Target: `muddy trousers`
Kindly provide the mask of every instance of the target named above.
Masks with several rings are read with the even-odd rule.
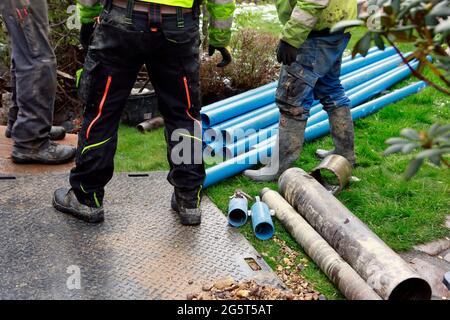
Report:
[[[2,0],[1,13],[7,28],[11,41],[13,66],[12,71],[13,104],[18,108],[11,111],[9,121],[14,122],[12,130],[12,137],[14,141],[14,147],[18,152],[27,153],[47,148],[49,143],[49,134],[53,120],[53,113],[57,82],[56,75],[56,59],[49,38],[49,26],[47,12],[48,10],[46,0],[39,0],[31,1],[25,6],[26,1]]]
[[[299,120],[307,120],[309,116],[310,110],[315,100],[319,100],[325,111],[330,112],[335,109],[345,107],[349,108],[351,104],[340,81],[340,77],[343,53],[350,39],[350,34],[333,34],[326,36],[310,36],[298,50],[297,60],[289,66],[283,65],[280,76],[279,84],[276,94],[276,101],[281,113],[289,117]]]
[[[86,103],[76,160],[76,167],[71,171],[70,183],[79,201],[90,206],[101,206],[104,195],[104,188],[113,176],[118,128],[122,111],[141,67],[145,64],[158,98],[159,108],[165,122],[165,130],[167,145],[167,154],[170,167],[168,179],[187,205],[196,206],[205,175],[205,170],[202,158],[199,79],[199,30],[198,21],[191,14],[177,15],[161,15],[161,21],[149,21],[150,14],[134,12],[130,23],[126,23],[127,10],[113,6],[103,11],[89,47],[80,84],[80,96]],[[148,150],[149,154],[156,151]]]

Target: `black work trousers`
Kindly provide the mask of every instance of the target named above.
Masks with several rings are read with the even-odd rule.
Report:
[[[80,85],[80,96],[85,102],[84,118],[80,135],[75,168],[71,170],[70,183],[78,198],[82,203],[92,206],[101,206],[104,195],[104,188],[113,176],[114,166],[114,156],[116,151],[119,125],[121,114],[141,68],[145,64],[158,97],[159,109],[164,119],[168,159],[170,166],[168,180],[187,203],[186,206],[196,206],[205,176],[205,169],[202,161],[199,78],[199,49],[200,41],[198,20],[190,13],[179,15],[161,15],[160,25],[150,25],[150,15],[142,12],[133,12],[131,22],[125,9],[113,6],[103,11],[98,25],[95,30],[85,63]],[[189,148],[176,149],[180,142],[187,139]],[[156,151],[148,150],[149,154]]]
[[[13,92],[13,106],[8,119],[10,125],[14,124],[12,128],[12,135],[15,150],[22,153],[28,153],[47,148],[49,144],[49,134],[53,120],[53,114],[57,83],[56,60],[49,38],[48,8],[46,0],[25,1],[9,0],[1,0],[0,12],[3,18],[11,40],[12,54],[12,62],[11,77]]]

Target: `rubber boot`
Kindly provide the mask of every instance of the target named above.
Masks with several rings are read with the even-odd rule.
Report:
[[[75,156],[76,152],[76,148],[71,146],[64,145],[60,145],[53,142],[50,142],[48,147],[42,150],[35,151],[31,152],[21,152],[13,148],[12,155],[12,159],[14,163],[21,164],[30,164],[34,163],[45,164],[53,165],[66,163],[72,160]]]
[[[178,213],[180,217],[180,221],[182,225],[193,226],[201,224],[201,214],[202,216],[201,207],[201,189],[187,192],[182,192],[176,189],[172,195],[171,202],[172,211],[173,210]]]
[[[304,141],[304,135],[306,127],[306,120],[299,120],[282,115],[280,119],[278,136],[276,144],[272,152],[272,157],[268,165],[258,170],[245,170],[244,175],[257,182],[265,182],[277,180],[282,173],[291,167],[294,162],[298,159],[302,149]]]
[[[81,203],[77,198],[73,190],[66,188],[59,188],[54,192],[53,203],[54,208],[61,212],[69,214],[79,219],[89,223],[99,223],[104,221],[104,212],[103,207],[91,207]]]
[[[350,108],[346,107],[340,107],[342,108],[333,109],[328,112],[329,116],[330,125],[331,133],[335,149],[330,151],[323,150],[319,149],[316,152],[316,156],[322,159],[332,154],[336,154],[340,155],[344,157],[350,162],[354,168],[356,164],[356,160],[354,146],[354,127],[352,118]]]

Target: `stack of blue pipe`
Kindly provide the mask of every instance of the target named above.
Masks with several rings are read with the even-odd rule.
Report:
[[[222,180],[235,175],[261,162],[263,156],[269,156],[275,142],[280,114],[275,103],[275,94],[277,81],[261,87],[207,106],[202,109],[203,135],[205,150],[211,157],[226,158],[227,160],[208,169],[205,188]],[[427,85],[422,82],[416,83],[366,103],[371,99],[411,75],[410,67],[401,64],[401,60],[392,47],[382,51],[372,48],[366,57],[344,58],[341,71],[341,81],[352,104],[352,113],[354,120],[368,115],[391,103],[417,92]],[[329,133],[328,114],[322,110],[322,106],[317,100],[313,106],[307,125],[306,138],[307,142]],[[413,61],[410,65],[414,68],[418,67],[418,61]]]

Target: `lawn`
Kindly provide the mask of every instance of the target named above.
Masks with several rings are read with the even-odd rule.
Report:
[[[398,136],[401,129],[407,127],[418,129],[425,129],[435,122],[448,123],[450,119],[450,98],[428,87],[421,93],[389,106],[372,116],[356,121],[356,150],[359,166],[353,173],[362,181],[353,183],[337,197],[390,246],[397,251],[410,250],[413,245],[430,241],[450,235],[449,230],[442,226],[449,209],[449,194],[450,171],[427,164],[423,167],[415,178],[409,182],[404,181],[402,175],[411,156],[397,155],[386,158],[381,155],[386,146],[384,142],[389,137]],[[140,135],[134,128],[121,126],[116,165],[118,171],[147,171],[168,169],[163,130]],[[276,237],[287,242],[290,247],[301,252],[297,262],[306,266],[301,272],[313,285],[329,299],[342,299],[341,295],[328,280],[324,274],[305,256],[302,250],[276,220]],[[207,194],[225,213],[230,196],[237,187],[254,196],[264,187],[277,188],[276,184],[255,183],[242,176],[237,176],[207,189]],[[263,13],[245,11],[236,18],[239,27],[254,27],[267,32],[278,33],[281,27],[271,18],[268,10]],[[246,237],[265,258],[269,265],[274,268],[283,263],[279,245],[273,241],[259,241],[254,236],[249,224],[248,225],[241,229]],[[318,160],[313,156],[316,148],[332,148],[331,137],[325,137],[306,145],[296,165],[308,171],[318,164]],[[418,80],[411,78],[397,85],[396,88]],[[407,46],[401,46],[402,50],[407,51],[412,49]],[[355,30],[355,35],[361,34],[361,30]],[[355,42],[355,36],[350,46]]]

